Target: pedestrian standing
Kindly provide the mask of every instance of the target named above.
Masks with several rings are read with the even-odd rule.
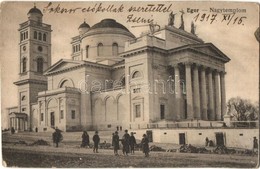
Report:
[[[145,155],[145,157],[148,157],[149,155],[149,141],[146,135],[147,134],[143,134],[143,138],[141,142],[142,147],[143,151],[143,152]]]
[[[253,152],[257,152],[258,150],[258,140],[255,136],[253,139]]]
[[[87,132],[88,131],[84,131],[82,135],[82,142],[81,147],[87,147],[85,146],[89,147],[89,136]]]
[[[135,133],[131,132],[130,141],[130,148],[131,154],[134,154],[134,149],[136,144],[136,140],[134,136],[134,134]]]
[[[206,147],[209,146],[209,140],[207,136],[205,140],[205,145]]]
[[[119,154],[118,155],[119,145],[119,139],[118,132],[116,131],[113,137],[113,143],[114,149],[114,153],[117,157]]]
[[[98,134],[98,131],[96,131],[94,136],[93,137],[94,146],[93,151],[94,153],[98,153],[98,147],[100,140],[100,138]]]
[[[11,134],[14,134],[15,132],[15,130],[13,126],[11,129]]]
[[[128,155],[129,151],[129,147],[130,135],[128,134],[128,130],[125,130],[125,133],[122,139],[123,149],[123,153],[124,155]]]
[[[54,133],[52,135],[53,143],[57,144],[56,145],[57,148],[60,141],[61,142],[63,138],[63,137],[60,130],[57,128],[56,128]]]
[[[112,146],[114,146],[114,137],[115,133],[112,133]]]

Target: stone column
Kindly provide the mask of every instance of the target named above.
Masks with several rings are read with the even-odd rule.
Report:
[[[182,91],[180,85],[180,74],[178,65],[176,64],[177,65],[173,65],[174,69],[174,73],[175,75],[174,79],[175,87],[175,91],[176,107],[176,120],[180,120],[181,118],[181,105]]]
[[[19,118],[16,118],[16,128],[18,131],[19,127]]]
[[[56,115],[54,115],[55,116],[55,122],[54,123],[55,123],[55,128],[56,126],[59,126],[60,122],[61,122],[61,119],[60,119],[60,100],[61,98],[59,98],[57,99],[57,105],[59,106],[57,107],[57,113],[55,112]],[[57,115],[57,117],[56,116]],[[58,122],[56,123],[56,122]],[[56,118],[57,118],[57,119]],[[58,123],[58,124],[57,124]]]
[[[212,75],[212,71],[213,70],[209,69],[208,76],[208,87],[209,93],[208,98],[209,102],[209,106],[208,110],[209,114],[209,120],[215,120],[215,116],[214,105],[214,97],[213,88]]]
[[[193,99],[192,88],[191,73],[191,63],[185,63],[185,74],[186,78],[185,76],[186,82],[186,90],[187,106],[187,119],[192,119],[194,118],[193,111]]]
[[[225,84],[225,72],[221,72],[220,75],[220,83],[221,87],[220,85],[221,95],[221,118],[223,119],[224,114],[225,116],[226,110],[226,99]]]
[[[219,71],[215,71],[214,77],[215,85],[215,106],[216,120],[220,121],[221,119],[221,111],[220,98],[219,83]]]
[[[202,119],[204,120],[208,120],[207,111],[207,99],[206,84],[205,69],[204,65],[203,67],[202,65],[200,73],[201,77],[201,105]]]
[[[195,118],[197,119],[201,119],[200,101],[200,95],[199,84],[198,69],[197,65],[195,65],[193,71],[193,88],[194,96],[193,94],[194,108]]]

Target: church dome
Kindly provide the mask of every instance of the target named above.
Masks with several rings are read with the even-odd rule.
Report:
[[[91,27],[91,30],[99,28],[119,28],[125,30],[129,32],[129,31],[126,27],[121,24],[117,22],[115,21],[117,20],[111,19],[102,19],[104,20],[100,20],[102,21],[98,23]]]
[[[38,14],[43,15],[41,11],[37,8],[36,7],[35,5],[34,7],[29,10],[28,14]]]
[[[78,29],[83,28],[90,28],[90,26],[84,21],[79,27]]]
[[[119,23],[116,20],[112,19],[104,19],[102,20],[91,27],[88,30],[84,35],[83,37],[95,35],[100,34],[118,34],[125,35],[132,38],[135,38],[135,36],[123,25]]]

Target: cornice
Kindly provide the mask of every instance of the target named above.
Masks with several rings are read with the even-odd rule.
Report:
[[[38,80],[34,79],[24,79],[26,80],[21,80],[14,82],[14,84],[19,86],[20,85],[27,84],[28,83],[39,84],[43,85],[47,85],[47,81]]]

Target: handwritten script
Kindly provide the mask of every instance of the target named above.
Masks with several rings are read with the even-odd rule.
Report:
[[[59,3],[55,5],[54,6],[52,2],[50,2],[44,7],[43,11],[44,13],[63,14],[87,13],[106,13],[104,12],[113,13],[119,13],[128,12],[129,14],[126,19],[127,19],[127,22],[142,23],[151,23],[154,19],[144,18],[140,16],[135,16],[134,13],[163,13],[167,13],[172,11],[171,9],[173,5],[171,4],[166,5],[166,4],[159,3],[155,3],[143,5],[135,6],[133,5],[127,8],[122,4],[116,5],[112,4],[104,5],[101,1],[100,3],[96,3],[90,6],[83,6],[79,7],[69,8],[62,7],[60,3]]]

